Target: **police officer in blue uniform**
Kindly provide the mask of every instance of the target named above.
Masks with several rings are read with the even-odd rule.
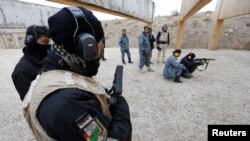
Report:
[[[126,64],[124,57],[125,57],[125,52],[127,55],[128,59],[128,63],[132,63],[130,64],[134,63],[131,61],[131,56],[129,48],[129,39],[127,35],[126,34],[126,29],[122,29],[122,33],[121,37],[120,37],[118,42],[120,46],[122,62],[124,64]]]
[[[182,81],[180,79],[181,73],[182,75],[183,70],[185,70],[185,66],[179,62],[178,62],[177,58],[180,57],[181,53],[181,50],[179,49],[177,49],[173,51],[173,55],[172,55],[169,57],[168,57],[166,62],[165,65],[164,69],[163,74],[164,77],[169,79],[174,78],[174,80],[173,81],[177,83],[182,83]]]
[[[146,26],[144,27],[144,31],[140,34],[138,38],[139,46],[139,53],[140,57],[139,64],[139,72],[143,73],[145,72],[141,69],[143,69],[144,65],[148,68],[147,71],[149,72],[153,72],[155,71],[150,68],[150,54],[151,48],[148,34],[149,30],[149,28],[150,27]]]

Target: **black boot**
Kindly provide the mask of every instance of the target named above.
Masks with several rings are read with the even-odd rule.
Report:
[[[128,63],[134,64],[133,63],[133,61],[132,63],[131,58],[130,57]]]
[[[174,79],[174,82],[178,83],[182,83],[181,79],[180,81],[180,76],[176,76]]]
[[[123,59],[122,61],[124,65],[126,64],[125,60]]]

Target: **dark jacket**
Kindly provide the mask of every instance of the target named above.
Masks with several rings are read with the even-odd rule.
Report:
[[[152,49],[154,49],[154,46],[155,38],[153,34],[149,35],[147,36],[149,36],[149,40],[151,48]]]
[[[128,105],[125,99],[121,96],[117,97],[117,102],[116,106],[110,108],[112,116],[112,119],[107,118],[101,111],[99,103],[93,95],[86,91],[81,90],[76,88],[68,88],[64,89],[61,89],[52,93],[46,98],[41,103],[37,112],[37,116],[40,123],[49,136],[55,139],[62,141],[84,141],[82,135],[80,134],[75,122],[81,115],[88,114],[92,116],[97,118],[108,131],[108,136],[117,139],[124,141],[131,141],[132,128],[130,118]],[[58,70],[67,70],[67,66],[59,66],[58,63],[61,58],[59,56],[55,55],[49,53],[47,57],[44,58],[44,66],[43,71],[48,71],[57,69]]]
[[[195,59],[190,60],[186,57],[188,56],[186,56],[182,58],[180,62],[180,63],[184,65],[186,69],[189,73],[193,73],[197,67],[198,66],[203,64],[199,63],[198,63],[193,60]]]
[[[23,100],[25,96],[29,89],[31,83],[36,77],[38,73],[39,73],[42,66],[42,60],[43,56],[39,55],[34,51],[26,47],[23,50],[24,55],[22,57],[16,66],[11,76],[15,87],[20,96],[20,99]]]
[[[156,39],[156,41],[157,45],[162,44],[169,44],[170,43],[170,39],[169,32],[167,32],[168,34],[168,40],[165,42],[160,41],[160,37],[162,32],[158,32]]]

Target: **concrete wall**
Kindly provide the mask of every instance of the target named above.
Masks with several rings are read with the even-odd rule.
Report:
[[[59,10],[59,9],[55,8],[38,5],[27,3],[22,2],[15,0],[7,0],[3,1],[1,0],[0,3],[0,48],[21,48],[25,45],[23,43],[25,32],[27,27],[33,24],[42,25],[48,26],[47,25],[47,21],[48,17],[49,17]]]

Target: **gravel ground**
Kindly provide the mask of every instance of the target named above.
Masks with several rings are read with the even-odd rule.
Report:
[[[250,70],[250,51],[225,50],[209,51],[205,49],[187,49],[183,50],[183,54],[189,53],[190,51],[195,52],[197,57],[203,57],[216,58],[216,60],[210,63],[207,70],[203,72],[195,72],[193,79],[182,79],[184,83],[180,84],[173,83],[172,81],[163,79],[162,74],[164,63],[156,64],[156,51],[154,51],[152,60],[154,63],[151,67],[156,71],[143,74],[138,73],[138,60],[139,58],[137,49],[131,49],[132,59],[135,63],[124,65],[124,77],[123,94],[127,100],[130,106],[131,116],[133,128],[133,141],[148,141],[152,140],[163,141],[203,141],[207,140],[207,124],[250,124]],[[16,49],[0,50],[0,128],[0,141],[31,141],[35,140],[22,115],[22,104],[14,87],[10,76],[16,64],[22,55],[21,49],[15,50]],[[115,48],[107,48],[105,51],[107,61],[101,63],[99,74],[95,77],[103,82],[104,86],[110,87],[113,79],[113,75],[116,65],[121,64],[120,53],[119,49]],[[167,50],[167,56],[170,55],[173,49]]]

